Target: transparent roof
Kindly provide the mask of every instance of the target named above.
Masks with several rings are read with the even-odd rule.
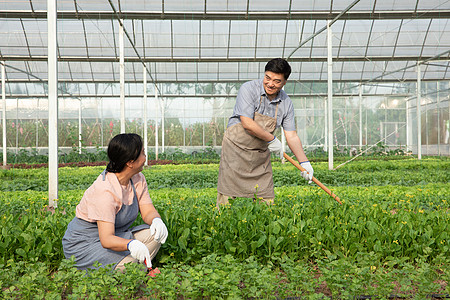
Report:
[[[450,80],[450,0],[397,0],[383,1],[363,0],[345,1],[291,0],[268,1],[212,0],[162,0],[158,1],[118,0],[58,0],[58,29],[59,81],[119,82],[119,20],[123,20],[125,35],[125,71],[126,81],[142,82],[144,64],[154,80],[167,83],[188,82],[238,82],[261,77],[266,61],[275,57],[289,58],[293,71],[291,79],[298,81],[327,81],[327,31],[323,30],[328,20],[335,19],[332,28],[333,81],[411,81],[417,78],[415,67],[417,62],[426,62],[422,75],[424,80]],[[47,80],[47,29],[46,12],[47,0],[0,0],[0,59],[6,62],[7,80],[21,82]]]

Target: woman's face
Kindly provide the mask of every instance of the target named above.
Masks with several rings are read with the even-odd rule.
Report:
[[[143,147],[142,149],[139,156],[133,163],[136,167],[136,168],[140,173],[143,169],[143,165],[144,166],[146,159],[146,157],[145,152]]]

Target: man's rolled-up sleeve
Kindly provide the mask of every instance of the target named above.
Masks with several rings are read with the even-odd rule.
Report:
[[[236,104],[234,108],[234,115],[248,117],[253,119],[255,110],[255,97],[257,97],[257,93],[251,89],[249,83],[248,85],[247,83],[242,85],[238,92],[238,94],[236,100]]]

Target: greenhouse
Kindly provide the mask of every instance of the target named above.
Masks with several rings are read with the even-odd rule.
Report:
[[[167,265],[167,269],[179,268],[172,279],[159,276],[152,284],[155,294],[139,287],[132,293],[89,294],[85,287],[90,285],[72,274],[70,292],[74,297],[117,298],[280,298],[289,296],[356,298],[363,295],[403,295],[401,276],[410,276],[409,290],[404,293],[420,298],[437,295],[450,298],[448,189],[450,161],[450,0],[345,0],[345,1],[279,0],[279,1],[197,0],[0,0],[1,142],[3,169],[0,202],[7,202],[0,225],[22,222],[15,214],[28,209],[23,202],[26,198],[59,209],[73,218],[74,209],[84,192],[104,167],[80,168],[78,171],[61,167],[76,152],[87,162],[85,153],[99,154],[88,162],[108,160],[105,153],[109,142],[118,133],[139,133],[147,158],[144,170],[151,196],[164,222],[170,222],[168,243],[162,247],[157,260],[163,265],[171,260],[210,269],[215,263],[225,273],[227,262],[240,269],[244,277],[257,268],[268,279],[267,266],[249,267],[267,258],[278,268],[285,268],[275,276],[285,279],[282,287],[269,287],[255,279],[251,283],[238,278],[221,289],[212,278],[208,288],[198,282],[193,291],[184,286],[183,267]],[[283,199],[272,208],[279,214],[275,223],[263,207],[232,205],[229,212],[213,212],[222,217],[217,223],[208,221],[208,210],[214,209],[221,151],[230,116],[232,116],[241,86],[250,80],[263,79],[267,62],[273,58],[284,58],[293,69],[283,89],[294,105],[295,130],[315,171],[314,175],[343,200],[338,204],[323,191],[301,182],[298,170],[284,159],[273,154],[275,199]],[[43,236],[33,241],[29,233],[17,232],[22,237],[13,244],[4,232],[0,240],[0,266],[8,265],[9,272],[19,272],[8,260],[22,256],[37,264],[47,251],[54,253],[45,263],[51,272],[61,267],[62,250],[45,242]],[[210,240],[218,235],[210,228],[244,228],[242,222],[249,222],[253,232],[260,232],[254,214],[260,214],[271,235],[284,229],[290,232],[280,240],[264,240],[249,233],[241,241],[234,241],[231,233],[216,243]],[[307,261],[293,249],[303,249],[321,269],[327,288],[319,288],[320,282],[306,280],[311,271],[306,263],[299,268],[289,259]],[[1,296],[11,298],[27,298],[25,284],[2,279],[7,274],[0,271]],[[19,156],[44,157],[45,166],[34,172],[21,169]],[[339,219],[338,237],[321,227],[322,221],[306,217],[307,213]],[[397,224],[423,226],[422,229],[410,227],[403,245],[394,227],[387,227],[395,216]],[[344,274],[349,265],[357,271],[346,274],[361,283],[352,290],[345,277],[339,283],[334,272],[339,269]],[[46,219],[46,233],[53,230],[62,236],[55,240],[60,244],[65,228],[55,225],[57,213]],[[293,156],[282,127],[273,133],[281,141],[282,152]],[[21,243],[29,243],[14,254],[3,254]],[[413,269],[438,273],[412,277]],[[385,223],[375,221],[379,213],[390,217]],[[358,238],[348,238],[349,230],[361,232]],[[290,242],[302,233],[307,242]],[[362,258],[352,244],[366,249]],[[187,222],[171,219],[170,210]],[[400,264],[410,275],[398,275]],[[196,277],[213,272],[197,269]],[[307,219],[307,226],[295,218],[300,215]],[[246,256],[257,258],[240,266]],[[242,216],[240,224],[230,216],[233,214]],[[315,232],[300,232],[311,224]],[[292,219],[284,220],[287,212],[295,212]],[[313,207],[311,202],[320,201],[322,207]],[[46,288],[51,295],[60,288]],[[69,290],[58,295],[68,299]],[[385,279],[381,269],[393,276]],[[86,284],[83,288],[76,285],[77,280]],[[180,196],[170,190],[180,188]],[[338,239],[348,239],[338,247]],[[105,288],[92,284],[92,290]],[[199,209],[198,218],[191,207]],[[303,228],[294,232],[288,228]]]

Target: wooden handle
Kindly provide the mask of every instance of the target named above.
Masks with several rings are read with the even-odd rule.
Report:
[[[332,193],[330,189],[329,189],[318,180],[317,178],[313,177],[312,176],[312,181],[318,185],[321,188],[328,194],[334,198],[338,203],[342,205],[342,203],[340,200],[340,198],[333,193]],[[283,153],[284,157],[291,163],[301,171],[306,171],[301,165],[292,158],[285,153]]]

